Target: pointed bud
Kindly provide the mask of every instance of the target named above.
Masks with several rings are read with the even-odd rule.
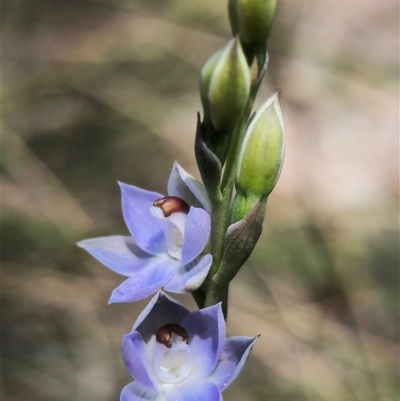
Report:
[[[206,142],[203,131],[199,113],[198,115],[195,144],[195,151],[196,161],[205,187],[211,200],[214,200],[214,197],[220,195],[220,186],[222,171],[222,166],[220,161],[216,155],[211,151]]]
[[[230,0],[228,5],[231,28],[234,35],[240,34],[241,41],[247,45],[252,45],[264,43],[269,37],[271,29],[276,6],[276,0]]]
[[[201,73],[200,88],[201,98],[204,111],[204,119],[206,124],[211,124],[214,129],[221,132],[226,132],[232,130],[235,126],[247,102],[250,91],[250,71],[244,54],[239,41],[233,38],[226,47],[211,57],[204,66]]]
[[[266,199],[273,189],[279,177],[283,163],[285,146],[285,131],[282,111],[279,99],[279,88],[267,99],[253,115],[249,121],[240,154],[236,179],[236,186],[237,194],[234,201],[232,215],[234,222],[242,219],[253,206],[260,200]]]

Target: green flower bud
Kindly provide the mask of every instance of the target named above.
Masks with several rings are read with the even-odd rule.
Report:
[[[251,80],[250,71],[244,54],[239,41],[236,39],[232,39],[225,48],[213,55],[204,66],[201,73],[200,87],[200,91],[204,112],[204,119],[207,124],[211,124],[216,131],[225,132],[232,130],[235,126],[247,102],[250,91]]]
[[[229,0],[228,6],[230,22],[233,35],[239,34],[242,42],[248,45],[253,45],[263,43],[269,38],[276,6],[276,0]]]
[[[249,210],[251,210],[258,201],[266,199],[273,189],[279,177],[283,163],[285,147],[285,132],[282,109],[279,99],[279,90],[277,90],[267,99],[253,115],[249,121],[246,131],[245,137],[241,148],[236,179],[236,186],[237,194],[234,201],[232,215],[234,221],[238,221],[246,215]]]

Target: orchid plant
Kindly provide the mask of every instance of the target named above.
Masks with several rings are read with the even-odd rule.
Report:
[[[200,94],[203,107],[203,118],[198,114],[195,143],[195,155],[202,183],[186,172],[178,163],[174,164],[167,186],[167,196],[120,182],[122,198],[122,211],[130,236],[112,236],[84,240],[78,244],[107,267],[127,278],[112,293],[109,303],[137,301],[155,295],[137,319],[131,332],[123,337],[122,353],[126,368],[134,380],[122,390],[121,401],[222,401],[221,393],[241,372],[256,339],[242,336],[225,339],[225,321],[228,311],[228,289],[230,283],[252,252],[261,234],[267,200],[279,177],[284,157],[285,133],[278,89],[252,114],[253,103],[267,68],[268,58],[267,45],[277,0],[229,0],[228,5],[230,22],[234,38],[222,49],[211,57],[203,67],[200,79]],[[191,293],[200,309],[191,313],[163,291],[185,294]]]

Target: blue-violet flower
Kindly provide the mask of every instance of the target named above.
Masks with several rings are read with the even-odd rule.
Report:
[[[203,185],[186,172],[182,167],[175,162],[168,183],[168,197],[123,183],[120,183],[122,195],[122,207],[124,220],[132,236],[112,236],[90,239],[79,242],[78,246],[84,249],[110,269],[128,278],[113,291],[109,303],[138,301],[155,293],[162,288],[173,293],[188,293],[200,287],[210,269],[212,258],[211,254],[201,255],[208,242],[211,228],[209,211],[210,205]]]
[[[126,368],[135,381],[129,384],[122,390],[120,401],[222,401],[221,392],[239,375],[245,364],[256,338],[240,336],[225,338],[226,329],[221,304],[191,312],[164,293],[160,291],[138,317],[131,332],[123,337],[122,352]]]

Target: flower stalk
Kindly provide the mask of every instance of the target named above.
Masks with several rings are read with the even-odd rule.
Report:
[[[268,58],[265,47],[264,51],[260,51],[257,56],[258,74],[257,78],[253,84],[245,107],[237,123],[233,132],[225,168],[220,187],[222,197],[211,203],[212,209],[211,240],[211,253],[213,256],[213,262],[207,278],[207,288],[204,306],[209,306],[220,302],[227,303],[226,295],[228,291],[229,281],[223,282],[214,278],[217,274],[223,257],[225,233],[226,233],[230,222],[230,217],[231,203],[237,167],[242,143],[245,135],[247,122],[250,116],[255,99],[265,73],[268,61]],[[225,315],[228,307],[224,306]]]
[[[129,234],[83,240],[77,244],[110,269],[126,278],[113,292],[108,303],[137,301],[155,295],[137,319],[131,332],[123,337],[122,354],[127,370],[134,380],[122,390],[120,401],[193,400],[223,401],[221,393],[237,376],[243,368],[257,337],[238,337],[225,338],[229,285],[251,254],[262,232],[267,200],[279,177],[284,155],[284,125],[277,92],[250,117],[256,97],[268,64],[267,41],[270,35],[276,0],[229,0],[230,21],[234,37],[227,45],[208,60],[202,70],[200,82],[200,95],[203,107],[203,120],[198,116],[195,144],[195,155],[202,182],[197,181],[178,164],[174,163],[168,183],[166,196],[120,182],[123,215]],[[200,310],[190,312],[163,291],[181,294],[191,293]]]

